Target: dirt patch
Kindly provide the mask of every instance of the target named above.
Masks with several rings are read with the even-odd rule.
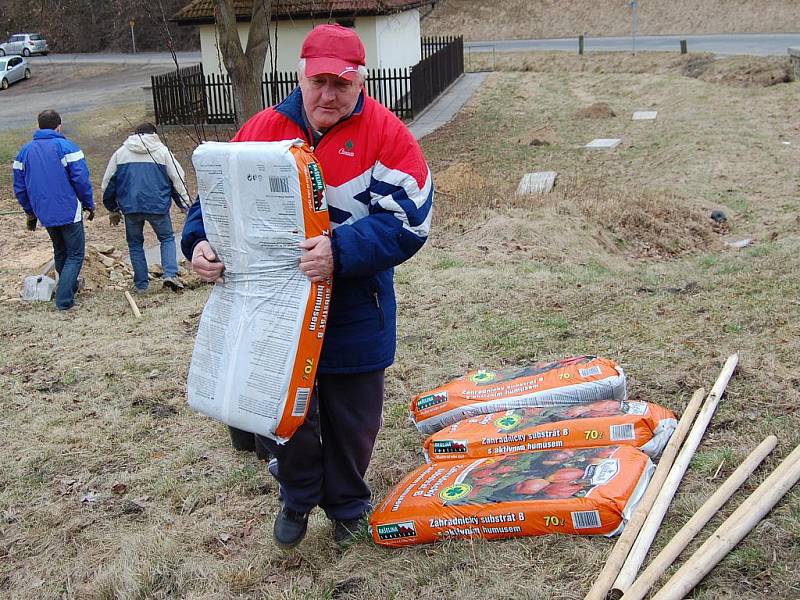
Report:
[[[530,130],[528,134],[519,139],[519,142],[531,146],[545,146],[561,144],[563,140],[554,128],[548,125],[547,125]]]
[[[649,190],[644,188],[625,190],[605,189],[594,184],[586,184],[565,182],[560,186],[558,203],[559,211],[583,215],[589,222],[599,226],[599,239],[609,252],[619,252],[628,257],[636,259],[648,258],[669,259],[676,258],[692,252],[722,248],[721,241],[707,213],[698,207],[694,207],[690,200],[668,193]]]
[[[600,103],[596,103],[581,109],[576,112],[576,118],[600,119],[611,118],[617,115],[607,103],[601,102]]]
[[[437,192],[452,193],[457,193],[469,188],[482,187],[485,185],[485,177],[480,174],[478,170],[466,163],[455,163],[443,170],[435,176],[435,181],[437,188]]]
[[[684,75],[712,83],[718,83],[740,87],[767,87],[781,83],[786,83],[793,80],[793,72],[789,59],[770,57],[758,57],[743,56],[727,58],[720,60],[714,60],[707,57],[700,57],[687,63],[684,69]]]

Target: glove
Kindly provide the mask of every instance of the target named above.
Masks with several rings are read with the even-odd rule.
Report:
[[[110,225],[115,227],[119,225],[121,221],[121,216],[122,216],[120,212],[111,212],[109,215],[109,221]]]
[[[26,215],[26,227],[28,231],[35,231],[36,229],[37,223],[37,219],[36,215]]]
[[[95,213],[94,209],[85,209],[86,212],[88,212],[87,220],[90,221],[92,221],[94,217]]]

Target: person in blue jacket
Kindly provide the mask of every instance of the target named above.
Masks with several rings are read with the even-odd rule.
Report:
[[[115,227],[124,215],[127,242],[134,272],[134,290],[142,294],[148,289],[149,281],[148,267],[144,249],[144,225],[149,222],[160,243],[161,262],[164,272],[163,285],[175,291],[182,289],[183,285],[177,277],[178,268],[174,235],[170,214],[172,200],[183,210],[189,207],[190,200],[184,180],[184,171],[169,149],[160,141],[153,123],[145,122],[136,127],[134,132],[112,156],[109,162],[102,181],[103,203],[110,212],[109,221]]]
[[[16,197],[27,216],[27,229],[34,232],[38,220],[47,230],[53,244],[55,269],[59,276],[55,299],[56,308],[66,310],[74,306],[74,296],[78,288],[78,279],[85,257],[85,234],[81,212],[88,211],[88,220],[93,220],[95,207],[89,171],[82,150],[61,133],[62,123],[60,115],[55,110],[44,110],[38,116],[38,130],[33,134],[33,139],[21,148],[13,164],[13,186]]]

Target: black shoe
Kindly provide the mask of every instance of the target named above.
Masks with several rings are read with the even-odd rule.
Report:
[[[293,548],[300,543],[305,536],[307,530],[308,518],[308,513],[301,513],[290,509],[284,506],[276,518],[274,523],[273,534],[276,544],[283,549],[289,549]]]
[[[333,533],[334,541],[341,547],[346,547],[361,539],[366,538],[368,521],[366,514],[358,518],[347,520],[335,520]]]

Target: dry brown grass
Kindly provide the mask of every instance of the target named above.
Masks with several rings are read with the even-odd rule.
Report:
[[[444,35],[463,34],[466,40],[528,39],[570,37],[585,34],[591,36],[625,36],[631,34],[631,10],[627,1],[609,0],[574,0],[567,2],[556,0],[510,0],[500,3],[489,3],[479,0],[442,0],[436,3],[435,11],[422,21],[423,33],[427,35]],[[712,2],[697,2],[693,0],[639,0],[637,32],[641,35],[779,32],[800,32],[800,15],[794,0],[719,0]]]
[[[578,353],[595,353],[619,360],[628,374],[630,396],[681,411],[694,387],[711,384],[728,353],[740,352],[741,364],[690,468],[655,545],[661,547],[744,456],[768,433],[779,435],[779,447],[768,468],[800,441],[800,380],[795,370],[800,347],[800,230],[796,173],[800,120],[796,112],[797,83],[750,89],[707,83],[658,66],[654,71],[496,72],[451,125],[426,137],[423,144],[440,188],[431,239],[418,256],[398,269],[399,343],[396,364],[388,371],[385,419],[368,477],[377,500],[421,459],[421,439],[407,417],[409,397],[475,367],[497,367]],[[224,428],[188,410],[184,397],[185,379],[205,287],[178,295],[157,292],[141,298],[142,320],[134,320],[121,293],[103,290],[84,295],[80,309],[61,315],[46,305],[0,301],[0,411],[0,514],[0,590],[12,598],[212,598],[341,599],[582,598],[613,544],[605,539],[554,536],[497,542],[465,541],[388,551],[364,541],[343,552],[335,548],[325,516],[313,513],[308,537],[294,554],[280,553],[271,542],[271,524],[278,507],[276,488],[262,463],[231,450]],[[692,594],[697,599],[800,598],[800,495],[794,490]],[[513,196],[523,172],[558,170],[556,190],[547,196]],[[577,109],[605,101],[618,116],[603,120],[575,119]],[[613,134],[624,142],[613,152],[589,152],[581,147],[590,139]],[[122,234],[96,219],[88,240],[119,243]],[[119,132],[94,143],[101,164],[120,141]],[[730,231],[715,230],[707,215],[713,207],[728,212]],[[657,122],[631,122],[630,112],[647,108],[659,110]],[[753,237],[755,245],[741,251],[722,246],[722,240]],[[5,264],[5,278],[19,277],[25,269]],[[762,468],[745,487],[750,492],[766,473]],[[724,517],[742,500],[739,495],[722,512]],[[0,190],[7,195],[9,179],[0,179]],[[550,145],[531,145],[537,135]]]

